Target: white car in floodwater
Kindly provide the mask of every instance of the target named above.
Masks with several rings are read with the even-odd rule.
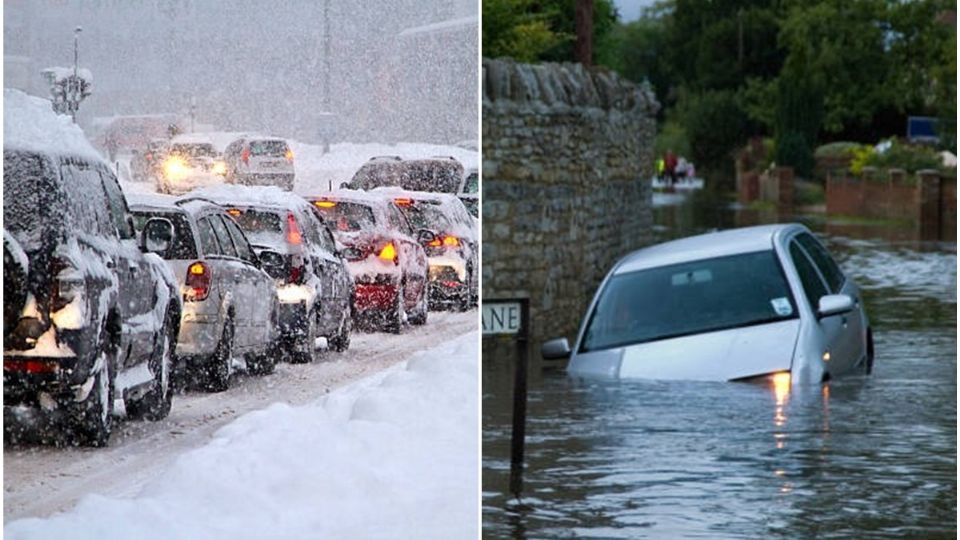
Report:
[[[858,286],[844,274],[820,242],[802,224],[781,224],[730,230],[681,239],[639,250],[620,260],[604,279],[590,306],[572,350],[565,337],[546,342],[540,351],[545,359],[569,358],[568,372],[574,375],[591,377],[738,381],[771,378],[777,383],[810,384],[858,370],[871,372],[873,360],[873,339]]]

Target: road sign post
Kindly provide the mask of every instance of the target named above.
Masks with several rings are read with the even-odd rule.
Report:
[[[484,336],[505,335],[513,335],[518,353],[514,376],[513,409],[511,448],[510,492],[519,500],[523,485],[522,475],[523,471],[526,415],[529,324],[529,301],[525,298],[496,300],[482,303],[482,328]]]

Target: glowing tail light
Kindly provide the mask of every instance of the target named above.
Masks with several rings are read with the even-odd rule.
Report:
[[[185,283],[184,299],[188,301],[200,301],[204,300],[209,296],[211,281],[211,273],[209,268],[205,263],[197,261],[191,264],[188,268]]]
[[[288,149],[285,153],[285,158],[289,161],[293,161],[294,157],[294,155],[291,149]]]
[[[398,258],[396,250],[394,246],[393,242],[388,242],[380,251],[377,256],[382,260],[392,262],[396,265],[398,262]]]
[[[239,209],[235,208],[231,208],[227,210],[227,213],[233,217],[237,217],[241,215],[242,211]]]
[[[440,238],[439,237],[435,237],[434,239],[427,243],[427,246],[432,247],[440,247],[442,246],[442,242]]]
[[[319,208],[333,208],[338,204],[334,201],[324,200],[319,200],[314,202],[314,205]]]
[[[408,206],[412,204],[412,199],[406,198],[395,198],[394,200],[395,204],[399,205],[400,206]]]
[[[448,236],[443,237],[443,245],[447,247],[456,247],[460,246],[460,240],[455,236]]]
[[[250,152],[249,148],[244,148],[240,155],[240,159],[246,164],[250,163],[249,162]]]
[[[288,213],[287,218],[287,228],[286,239],[289,244],[296,245],[300,245],[302,242],[302,235],[295,217],[293,213]]]

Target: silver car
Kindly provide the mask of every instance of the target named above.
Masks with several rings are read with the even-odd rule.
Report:
[[[574,375],[623,378],[713,380],[746,380],[772,378],[776,383],[811,384],[860,369],[869,373],[873,362],[873,339],[857,285],[844,274],[820,242],[803,225],[787,224],[744,228],[686,238],[636,251],[619,261],[604,279],[590,306],[572,351],[565,338],[549,341],[540,350],[545,359],[571,358],[567,370]]]
[[[166,251],[160,254],[178,279],[183,299],[183,307],[179,339],[175,350],[179,368],[186,370],[211,391],[223,391],[229,387],[233,356],[237,354],[244,355],[248,371],[257,375],[273,372],[275,364],[273,346],[277,338],[279,306],[274,293],[273,279],[261,269],[259,260],[241,229],[222,207],[207,201],[189,198],[177,200],[161,196],[141,195],[131,197],[131,211],[137,231],[151,218],[163,218],[172,222],[175,232],[174,241]]]

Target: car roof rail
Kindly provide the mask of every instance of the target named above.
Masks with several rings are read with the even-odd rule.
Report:
[[[174,204],[178,206],[191,202],[199,201],[206,202],[212,204],[216,206],[222,206],[221,204],[211,199],[205,197],[199,196],[190,196],[192,197],[181,198],[174,201]]]

